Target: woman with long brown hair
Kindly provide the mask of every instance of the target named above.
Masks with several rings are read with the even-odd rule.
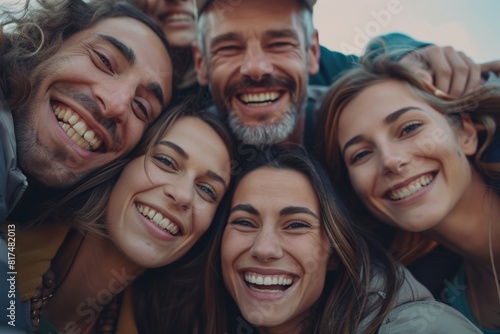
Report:
[[[494,149],[491,144],[496,140],[495,133],[500,116],[500,94],[497,87],[485,85],[460,98],[445,96],[403,66],[393,63],[384,56],[363,63],[361,67],[350,72],[332,87],[325,99],[321,115],[318,146],[320,155],[334,184],[342,191],[351,209],[357,213],[357,221],[374,230],[378,230],[378,235],[397,256],[410,262],[430,251],[428,240],[441,244],[463,257],[463,265],[446,281],[440,281],[442,298],[459,310],[486,333],[500,333],[500,289],[499,283],[500,251],[500,226],[498,222],[500,203],[498,188],[500,166],[498,162],[485,161],[486,151]],[[413,237],[413,243],[407,239],[390,238],[402,234]],[[461,289],[450,288],[445,282],[455,282]]]

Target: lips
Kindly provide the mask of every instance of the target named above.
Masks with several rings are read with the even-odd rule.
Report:
[[[53,103],[52,107],[59,124],[61,127],[71,139],[74,142],[80,147],[89,151],[96,151],[100,148],[103,141],[89,125],[72,109],[57,103]]]
[[[276,91],[267,91],[269,92],[251,93],[245,93],[238,96],[239,100],[245,104],[251,106],[263,106],[268,105],[276,101],[283,95]]]
[[[162,229],[168,232],[174,236],[180,235],[180,229],[178,225],[173,221],[163,216],[163,214],[159,212],[154,209],[143,204],[136,204],[137,210],[146,218]]]
[[[288,275],[267,275],[259,274],[252,272],[245,272],[243,276],[246,284],[251,289],[255,291],[262,292],[267,292],[272,293],[277,292],[281,292],[286,290],[292,286],[294,280],[292,276]]]
[[[398,201],[408,197],[418,192],[423,188],[427,186],[432,182],[434,178],[434,174],[428,174],[421,176],[406,186],[395,189],[390,190],[388,193],[388,197],[393,201]]]
[[[158,19],[162,22],[167,24],[172,23],[185,22],[189,23],[193,23],[194,21],[194,15],[189,13],[172,12],[170,13],[166,13],[158,16]]]

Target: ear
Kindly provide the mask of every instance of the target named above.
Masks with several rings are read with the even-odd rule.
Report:
[[[476,153],[478,144],[477,129],[475,125],[469,116],[464,114],[462,118],[463,127],[458,134],[458,138],[462,149],[466,156],[471,156]]]
[[[194,63],[197,75],[197,79],[200,85],[203,86],[207,86],[208,84],[207,68],[202,54],[197,42],[193,42],[193,47],[192,45]]]
[[[311,76],[312,75],[316,74],[319,70],[320,52],[320,47],[319,42],[318,31],[316,30],[312,33],[310,44],[308,51],[308,72]]]

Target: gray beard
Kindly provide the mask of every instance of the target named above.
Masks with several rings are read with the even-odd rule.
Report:
[[[282,119],[278,123],[262,124],[255,126],[249,126],[242,124],[240,119],[233,113],[229,112],[229,126],[234,135],[245,144],[258,146],[261,145],[272,145],[283,141],[293,133],[298,117],[299,112],[295,105],[291,105],[289,109],[285,111]]]

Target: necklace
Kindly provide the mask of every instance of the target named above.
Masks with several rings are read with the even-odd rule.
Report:
[[[40,323],[40,318],[43,314],[43,310],[53,295],[56,285],[54,272],[50,269],[42,276],[42,284],[38,286],[33,296],[30,300],[30,307],[31,305],[30,313],[33,330],[34,332],[38,331]],[[108,334],[115,333],[122,299],[122,294],[121,294],[111,300],[100,313],[99,317],[97,320],[94,333],[103,334]]]
[[[56,291],[57,287],[65,280],[85,237],[76,230],[70,230],[67,235],[63,243],[52,260],[49,268],[42,277],[42,283],[37,287],[33,296],[30,300],[30,315],[33,329],[36,333],[40,324],[40,318],[43,314],[44,309]],[[102,309],[95,324],[93,333],[104,334],[110,334],[116,332],[116,324],[117,326],[121,302],[122,299],[121,294],[114,298]]]

